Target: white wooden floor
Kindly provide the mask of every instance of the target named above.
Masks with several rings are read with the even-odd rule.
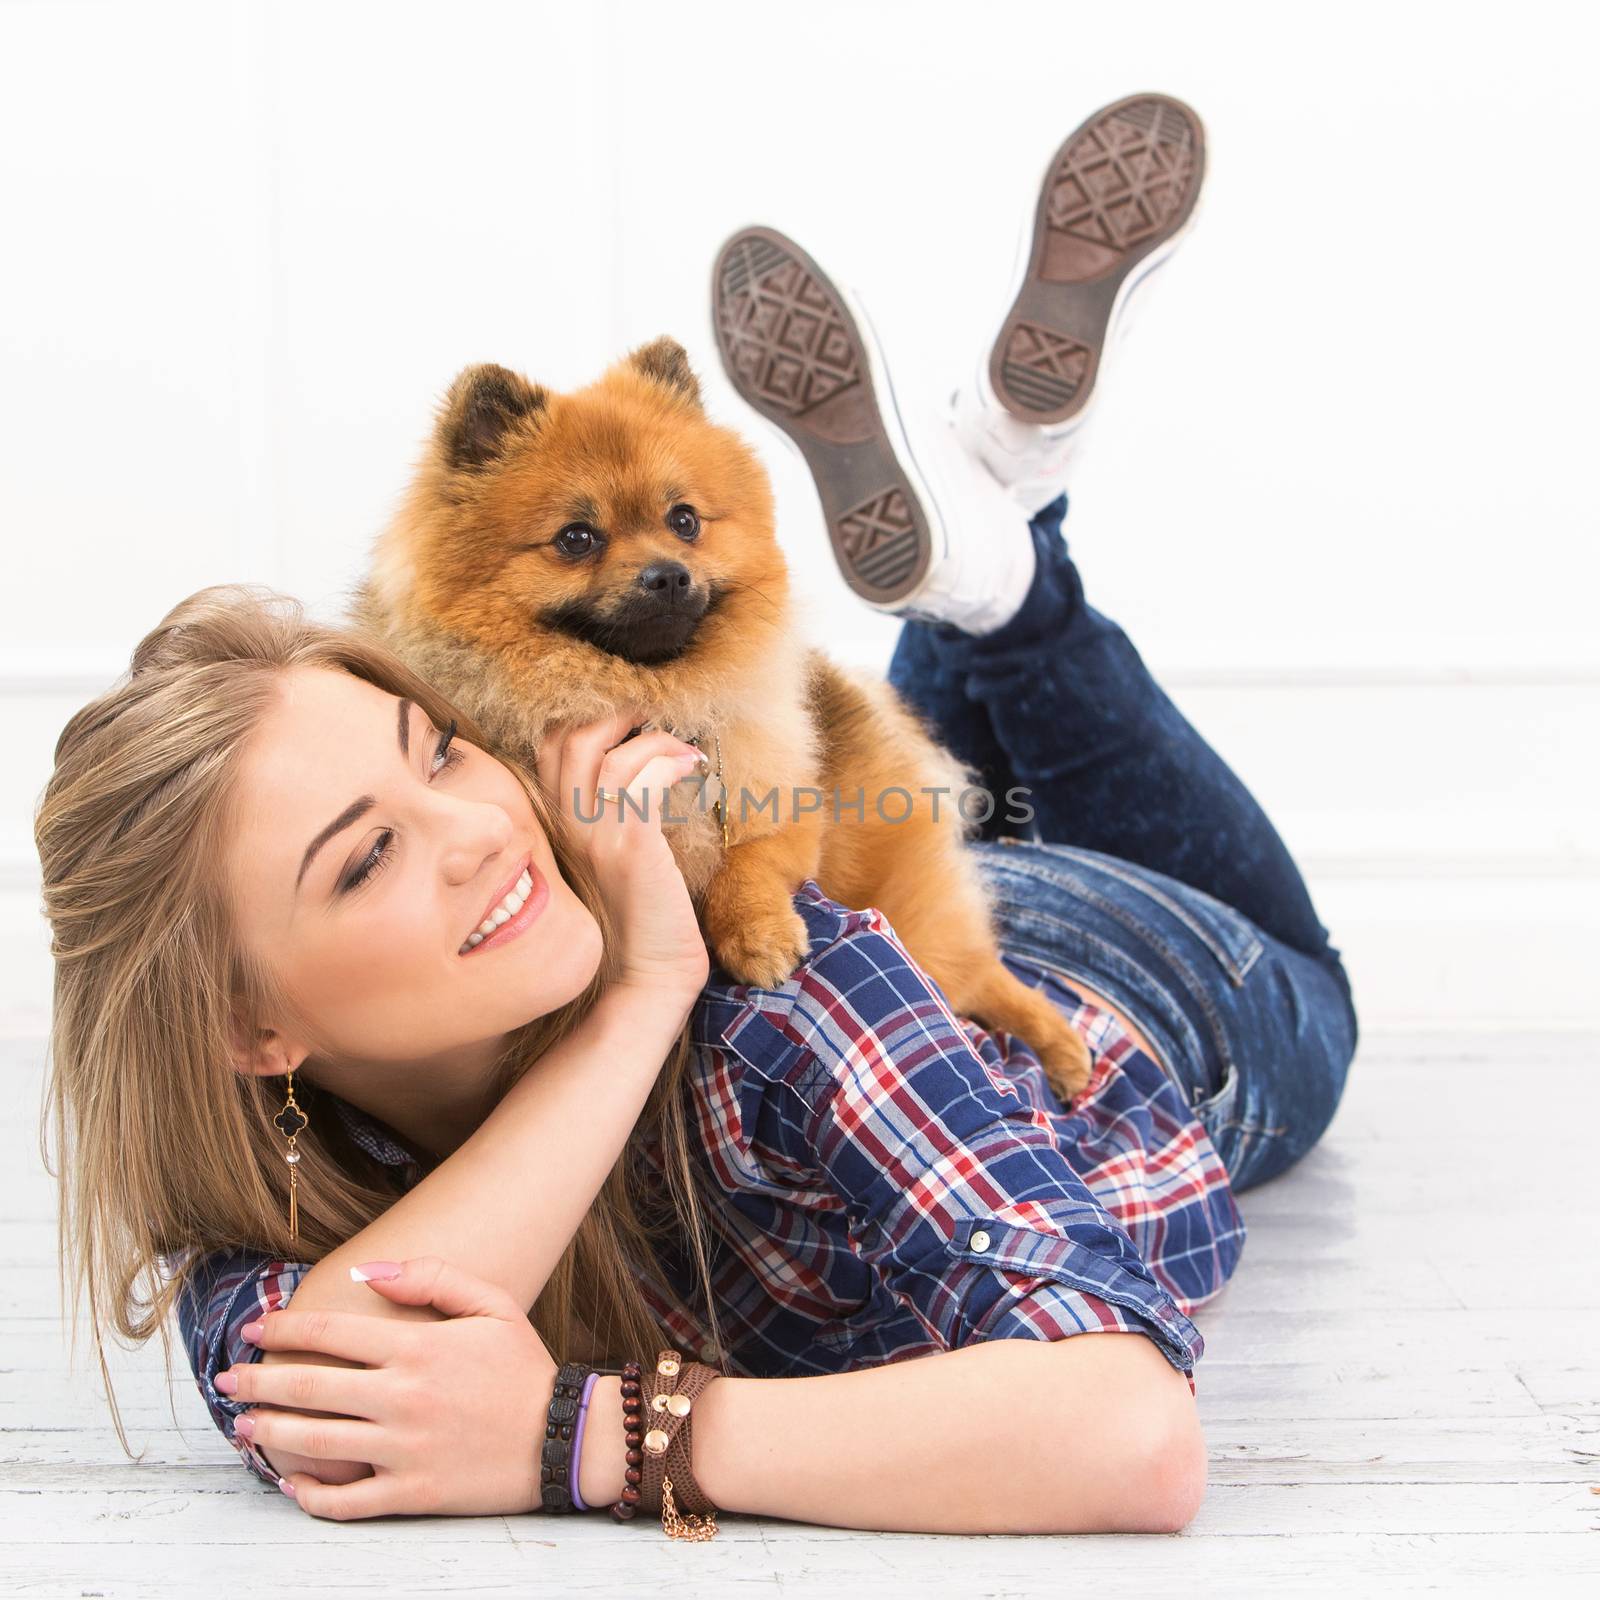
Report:
[[[1209,1347],[1198,1377],[1211,1446],[1211,1486],[1201,1516],[1181,1537],[1028,1539],[890,1536],[732,1519],[713,1546],[675,1547],[645,1528],[615,1529],[606,1519],[406,1519],[346,1524],[317,1521],[248,1476],[211,1428],[179,1350],[173,1392],[182,1433],[172,1426],[156,1349],[117,1358],[112,1371],[139,1464],[120,1453],[87,1348],[69,1377],[58,1318],[52,1190],[38,1159],[39,1046],[0,1044],[0,1589],[6,1595],[213,1597],[230,1588],[298,1594],[500,1592],[576,1595],[719,1595],[940,1596],[1064,1595],[1085,1578],[1127,1595],[1295,1590],[1600,1593],[1600,1196],[1595,1148],[1600,1116],[1600,1036],[1475,1036],[1374,1035],[1364,1039],[1344,1108],[1323,1146],[1287,1177],[1243,1199],[1252,1234],[1234,1285],[1201,1319]]]

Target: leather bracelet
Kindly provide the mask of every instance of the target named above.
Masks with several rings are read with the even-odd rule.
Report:
[[[679,1376],[676,1392],[691,1400],[692,1409],[671,1436],[665,1462],[663,1489],[663,1513],[669,1512],[666,1496],[666,1485],[670,1484],[676,1509],[680,1514],[714,1518],[718,1509],[700,1487],[693,1472],[692,1453],[692,1426],[701,1395],[721,1374],[716,1368],[693,1362]]]
[[[663,1529],[673,1538],[704,1540],[716,1536],[715,1510],[694,1479],[690,1457],[690,1436],[694,1399],[721,1374],[716,1369],[696,1363],[685,1364],[679,1352],[669,1349],[659,1352],[652,1369],[646,1371],[643,1413],[646,1430],[642,1442],[643,1471],[640,1486],[640,1504],[661,1518]],[[687,1495],[687,1520],[679,1507],[679,1499]]]
[[[553,1514],[573,1511],[570,1487],[571,1450],[578,1405],[586,1379],[593,1369],[580,1363],[568,1362],[557,1372],[547,1415],[547,1422],[540,1460],[540,1500],[542,1510]]]

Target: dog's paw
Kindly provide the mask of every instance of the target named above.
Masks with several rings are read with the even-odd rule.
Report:
[[[708,918],[707,936],[718,963],[739,982],[765,988],[779,988],[789,977],[809,950],[809,932],[804,921],[787,902],[770,910],[746,910],[742,916],[723,918],[724,926],[711,926],[716,919]]]
[[[1063,1033],[1040,1047],[1037,1051],[1051,1085],[1064,1102],[1069,1102],[1086,1088],[1092,1073],[1092,1060],[1086,1041],[1076,1030],[1066,1028]]]

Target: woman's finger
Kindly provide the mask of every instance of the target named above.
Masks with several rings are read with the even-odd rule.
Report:
[[[697,757],[672,754],[658,754],[651,757],[628,779],[621,774],[630,763],[618,763],[619,770],[613,771],[608,764],[602,764],[600,785],[613,799],[594,805],[595,826],[636,823],[648,826],[660,826],[665,816],[668,790],[701,767]],[[681,807],[672,814],[677,821],[687,820],[687,807]]]
[[[514,1322],[525,1320],[527,1313],[520,1309],[505,1289],[435,1255],[408,1259],[399,1263],[399,1274],[359,1278],[385,1299],[408,1305],[431,1305],[451,1317],[486,1316]],[[366,1263],[351,1269],[352,1277],[368,1268],[393,1266],[397,1263]]]
[[[375,1466],[397,1464],[393,1453],[396,1441],[393,1432],[378,1424],[364,1420],[306,1415],[290,1410],[259,1407],[238,1417],[234,1428],[271,1458],[274,1453],[286,1451],[320,1460],[365,1462]]]
[[[596,759],[608,749],[625,741],[630,730],[647,720],[638,707],[622,707],[614,714],[588,723],[575,725],[568,731],[565,741],[567,758],[581,760],[591,755]]]
[[[375,1418],[380,1412],[384,1381],[379,1372],[359,1367],[330,1367],[310,1363],[288,1362],[275,1363],[243,1362],[226,1370],[234,1382],[232,1397],[246,1404],[265,1403],[291,1410],[332,1412],[359,1418]]]
[[[695,749],[673,735],[658,730],[640,734],[608,749],[595,743],[574,754],[563,770],[562,790],[557,803],[562,811],[583,821],[595,817],[597,790],[604,789],[614,794],[630,786],[648,761],[657,756],[682,756],[692,761],[697,753]]]
[[[537,763],[547,767],[552,782],[560,775],[562,764],[569,760],[573,750],[585,748],[592,744],[601,749],[623,740],[630,728],[638,725],[643,715],[634,708],[624,707],[609,716],[585,723],[558,722],[547,725],[538,748]]]
[[[406,1346],[415,1330],[407,1324],[379,1316],[322,1310],[295,1311],[292,1307],[267,1313],[241,1331],[247,1342],[264,1349],[318,1352],[369,1366],[381,1366],[393,1360]]]
[[[390,1514],[422,1514],[433,1508],[423,1502],[412,1474],[379,1471],[343,1485],[326,1484],[306,1473],[294,1473],[285,1480],[293,1487],[295,1501],[309,1514],[326,1520],[345,1521]],[[413,1486],[407,1491],[408,1480]]]
[[[583,795],[587,794],[600,761],[607,749],[624,741],[631,729],[647,719],[638,707],[623,707],[611,716],[584,724],[571,725],[564,729],[553,765],[552,776],[556,784],[554,796],[560,806],[568,804],[575,788]]]
[[[569,788],[566,770],[575,750],[584,751],[592,745],[599,752],[623,739],[629,730],[647,719],[638,707],[622,707],[610,716],[587,723],[552,722],[545,728],[535,756],[535,764],[538,774],[552,794],[559,795]]]
[[[632,786],[650,762],[666,757],[693,765],[702,759],[700,751],[673,735],[662,732],[652,732],[640,735],[603,753],[596,765],[594,786],[606,788],[612,792]]]

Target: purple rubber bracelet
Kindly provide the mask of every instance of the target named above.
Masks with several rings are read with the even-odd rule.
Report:
[[[569,1490],[574,1509],[581,1512],[590,1509],[579,1495],[579,1473],[583,1438],[589,1404],[594,1386],[599,1376],[598,1372],[591,1372],[584,1385],[580,1398],[573,1439],[569,1483]]]

